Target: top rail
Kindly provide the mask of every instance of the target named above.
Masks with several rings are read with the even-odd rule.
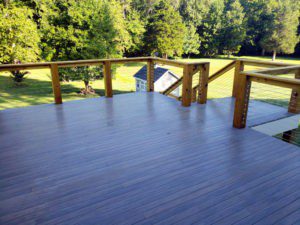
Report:
[[[261,83],[266,84],[277,86],[285,88],[291,88],[291,89],[300,87],[300,80],[292,78],[288,78],[275,76],[270,74],[266,74],[254,72],[250,71],[252,72],[242,72],[241,75],[244,76],[248,77],[249,80]]]
[[[293,66],[293,64],[289,64],[280,62],[274,62],[258,60],[244,59],[243,58],[235,61],[240,61],[244,63],[246,65],[256,66],[261,67],[278,67],[289,66]]]
[[[250,71],[253,72],[264,74],[276,75],[285,74],[293,73],[299,69],[300,67],[299,65],[293,65],[291,66],[286,66],[278,68],[273,68],[260,70]]]
[[[256,71],[248,71],[240,72],[237,78],[237,85],[238,83],[236,98],[234,114],[233,126],[236,128],[244,128],[246,125],[247,114],[252,82],[256,82],[264,84],[286,88],[292,89],[291,99],[290,97],[289,107],[288,111],[292,113],[300,113],[300,65],[297,66],[286,66],[278,68],[268,69]],[[290,78],[274,76],[280,74],[288,74],[290,73],[295,73],[295,78]]]
[[[77,60],[69,61],[64,61],[44,62],[36,63],[14,64],[0,64],[0,71],[32,70],[37,69],[50,69],[52,77],[52,86],[54,95],[55,103],[60,104],[62,103],[62,99],[60,87],[59,71],[57,70],[61,68],[83,66],[103,65],[104,71],[104,75],[105,97],[112,97],[113,93],[112,85],[111,66],[113,64],[120,64],[136,62],[143,62],[147,63],[147,91],[154,91],[154,63],[178,67],[183,68],[184,75],[182,80],[185,87],[182,91],[182,96],[185,96],[182,99],[182,106],[189,106],[191,103],[191,95],[192,91],[191,82],[191,76],[198,70],[202,69],[207,67],[208,62],[197,62],[195,63],[178,61],[174,60],[163,59],[156,57],[135,57],[131,58],[124,58],[102,59]],[[205,92],[207,85],[204,85],[203,91],[201,96],[202,102],[206,102],[206,96]]]
[[[139,57],[135,58],[130,58],[110,59],[98,59],[84,60],[64,61],[45,62],[37,63],[16,64],[0,64],[0,71],[24,70],[29,69],[34,69],[49,68],[54,64],[58,65],[58,67],[67,67],[86,66],[97,65],[101,65],[108,61],[112,62],[113,63],[118,63],[139,62],[145,62],[150,58],[148,57]]]
[[[60,67],[69,67],[84,66],[99,65],[103,64],[108,61],[115,64],[120,64],[134,62],[147,62],[151,60],[155,63],[156,63],[173,66],[184,68],[185,65],[201,65],[209,62],[198,62],[196,63],[184,62],[173,60],[163,59],[155,57],[134,57],[132,58],[124,58],[102,59],[81,60],[65,61],[44,62],[36,63],[14,64],[0,64],[0,71],[26,70],[27,69],[35,69],[50,68],[52,64],[57,64],[59,68]]]

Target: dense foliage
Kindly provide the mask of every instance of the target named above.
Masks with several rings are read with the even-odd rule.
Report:
[[[149,0],[43,0],[1,0],[0,7],[0,63],[8,63],[29,62],[43,60],[50,61],[59,60],[138,56],[154,54],[161,56],[188,56],[192,55],[207,56],[213,56],[219,54],[247,54],[274,53],[274,59],[276,53],[291,54],[296,50],[296,55],[300,56],[299,31],[299,1],[286,0]]]

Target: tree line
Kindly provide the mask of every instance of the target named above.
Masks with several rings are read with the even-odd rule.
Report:
[[[1,16],[0,25],[0,63],[9,63],[82,59],[153,55],[165,57],[188,56],[200,56],[211,57],[221,54],[229,55],[236,54],[272,54],[275,60],[276,53],[300,55],[299,29],[300,1],[285,0],[147,0],[1,0],[0,7]]]

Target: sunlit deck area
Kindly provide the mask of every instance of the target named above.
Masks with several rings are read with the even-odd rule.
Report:
[[[258,132],[248,127],[244,129],[236,129],[232,127],[234,104],[233,98],[209,100],[203,105],[194,103],[189,107],[182,107],[180,102],[157,93],[133,93],[129,94],[116,95],[112,98],[98,98],[66,102],[60,105],[44,105],[0,111],[0,224],[168,224],[300,224],[300,152],[298,147]],[[259,124],[267,120],[287,116],[286,110],[260,102],[251,102],[257,106],[249,109],[248,116],[248,126]]]

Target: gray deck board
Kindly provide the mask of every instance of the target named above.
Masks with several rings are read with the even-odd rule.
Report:
[[[300,185],[300,148],[247,128],[242,130],[232,128],[233,102],[231,98],[211,100],[205,105],[194,104],[188,108],[181,107],[179,102],[156,93],[136,93],[115,96],[111,99],[101,98],[67,102],[62,105],[44,105],[0,111],[0,224],[7,224],[231,224],[235,223],[240,224],[298,224],[300,217],[299,213]],[[249,126],[255,125],[288,116],[285,109],[265,103],[253,101],[249,113]]]

